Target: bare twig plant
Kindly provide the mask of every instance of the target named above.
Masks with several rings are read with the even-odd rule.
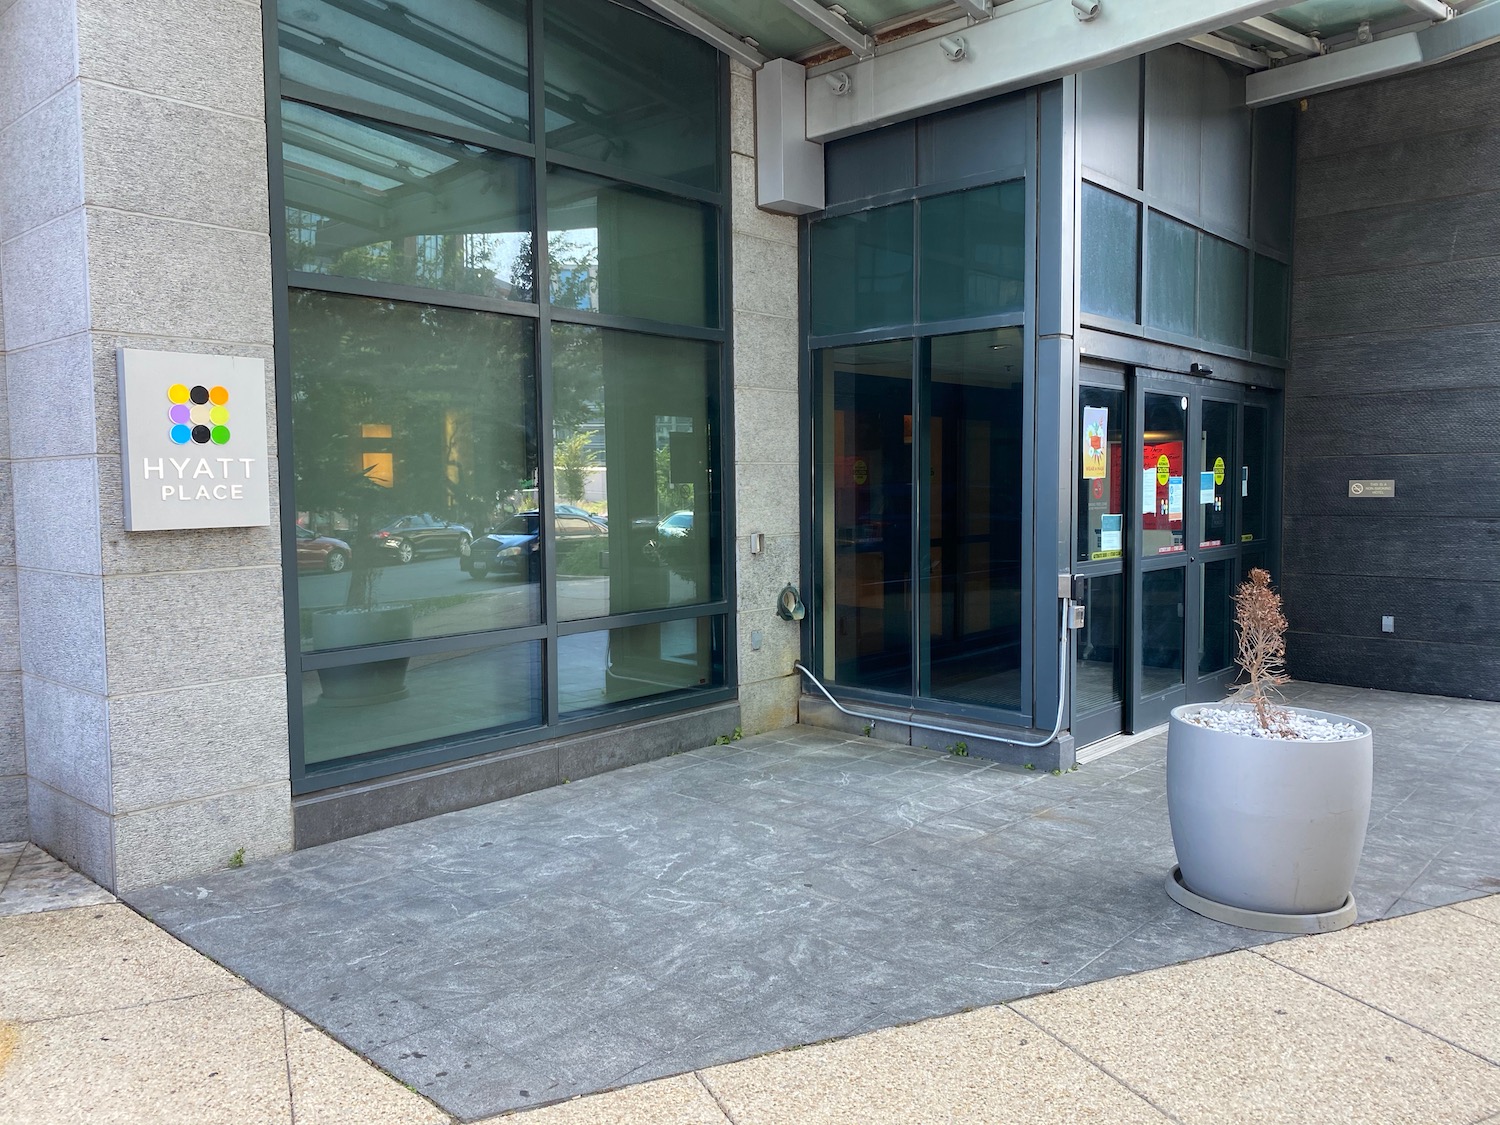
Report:
[[[1288,716],[1286,710],[1272,701],[1280,696],[1276,689],[1290,680],[1284,666],[1286,648],[1285,635],[1288,623],[1282,609],[1282,598],[1270,588],[1270,574],[1262,568],[1252,568],[1246,581],[1240,584],[1233,597],[1238,648],[1237,661],[1247,680],[1234,688],[1234,695],[1253,705],[1262,730],[1272,733],[1287,732]]]

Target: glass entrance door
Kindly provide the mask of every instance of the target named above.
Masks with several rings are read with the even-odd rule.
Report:
[[[1078,463],[1076,484],[1075,593],[1086,607],[1085,626],[1076,636],[1072,691],[1073,732],[1080,746],[1119,731],[1140,731],[1162,723],[1177,704],[1221,699],[1235,679],[1232,592],[1250,566],[1265,566],[1274,557],[1273,402],[1270,396],[1231,384],[1142,370],[1127,382],[1124,373],[1086,368],[1082,373],[1077,418]]]

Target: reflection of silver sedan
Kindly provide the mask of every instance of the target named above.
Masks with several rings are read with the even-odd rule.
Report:
[[[679,538],[687,536],[693,529],[694,513],[690,510],[678,510],[663,518],[657,525],[657,531],[661,536],[669,538]]]

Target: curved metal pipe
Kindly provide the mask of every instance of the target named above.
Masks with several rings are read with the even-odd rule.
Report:
[[[1059,647],[1059,698],[1057,714],[1051,733],[1040,741],[1025,741],[992,734],[854,711],[840,704],[811,671],[798,660],[794,664],[828,700],[837,709],[844,714],[871,722],[895,723],[913,728],[977,739],[985,739],[1023,748],[1041,748],[1056,739],[1061,729],[1067,694],[1065,689],[1071,631],[1068,627],[1068,611],[1072,601],[1065,601]]]

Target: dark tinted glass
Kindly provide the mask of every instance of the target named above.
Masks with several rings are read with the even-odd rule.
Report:
[[[436,124],[456,124],[525,141],[529,136],[528,43],[525,0],[404,0],[400,5],[376,0],[285,0],[277,5],[280,68],[285,92],[294,96],[303,93],[355,100],[379,117],[385,111]]]
[[[1252,347],[1255,352],[1279,358],[1287,358],[1288,320],[1290,289],[1290,277],[1287,265],[1258,254],[1254,259],[1253,326]]]
[[[1268,506],[1270,492],[1268,442],[1268,421],[1266,408],[1246,405],[1244,423],[1244,455],[1237,484],[1243,505],[1242,538],[1246,541],[1265,539],[1269,531]]]
[[[1122,558],[1123,548],[1126,479],[1124,459],[1124,391],[1084,385],[1080,387],[1079,446],[1077,557],[1080,562]]]
[[[928,384],[930,461],[926,531],[930,562],[926,593],[931,621],[923,636],[927,674],[926,693],[935,698],[1019,711],[1022,707],[1021,664],[1022,630],[1023,525],[1029,515],[1023,503],[1023,382],[1022,333],[1016,328],[934,338],[931,343]]]
[[[820,479],[824,482],[819,515],[824,531],[821,583],[821,635],[833,638],[824,654],[824,675],[835,682],[909,694],[912,690],[911,578],[912,556],[912,353],[909,341],[822,351],[818,358],[819,386]]]
[[[1134,323],[1137,318],[1139,205],[1130,200],[1086,183],[1082,187],[1082,275],[1080,281],[1080,299],[1082,311]]]
[[[1229,242],[1204,234],[1199,241],[1201,257],[1198,302],[1198,332],[1203,339],[1239,348],[1246,347],[1248,250]]]
[[[1233,637],[1231,597],[1238,560],[1230,558],[1202,565],[1202,604],[1199,625],[1199,675],[1207,675],[1227,669],[1233,662]]]
[[[1152,211],[1148,213],[1145,321],[1150,326],[1186,336],[1196,335],[1197,232],[1190,227]]]
[[[570,620],[710,601],[717,598],[719,495],[708,471],[719,424],[717,395],[719,354],[716,344],[556,323],[551,326],[555,426],[554,487],[556,511],[559,619]]]
[[[1180,552],[1185,549],[1184,534],[1184,445],[1187,417],[1187,400],[1177,395],[1145,394],[1144,399],[1144,455],[1141,470],[1142,478],[1141,552],[1143,556]]]
[[[712,326],[718,325],[717,210],[711,205],[685,200],[575,172],[549,168],[547,210],[550,300],[558,306],[686,324]]]
[[[832,334],[913,322],[913,284],[914,262],[913,205],[908,202],[814,223],[811,228],[811,316],[813,334]]]
[[[510,582],[476,581],[465,568],[478,536],[528,504],[536,471],[532,326],[527,321],[498,315],[292,289],[289,297],[296,524],[324,541],[324,553],[298,549],[302,650],[322,650],[531,624],[540,619],[535,574],[517,573]]]
[[[1233,542],[1234,512],[1238,482],[1234,478],[1234,448],[1237,407],[1233,404],[1205,399],[1202,403],[1202,418],[1195,501],[1200,509],[1200,546],[1207,548],[1229,545]]]
[[[532,300],[531,161],[474,146],[325,111],[295,102],[282,102],[282,115],[289,268],[299,270],[525,301]]]
[[[526,643],[480,650],[464,650],[363,663],[303,673],[302,687],[305,760],[310,770],[397,747],[436,741],[452,736],[491,733],[541,724],[542,644]]]
[[[1125,621],[1123,598],[1123,576],[1119,573],[1089,578],[1084,589],[1085,629],[1076,634],[1076,673],[1073,688],[1075,717],[1117,704],[1123,700]]]
[[[718,189],[720,60],[710,45],[646,16],[607,3],[570,1],[547,3],[545,25],[546,142],[551,150],[612,165],[626,172],[666,178],[709,190]]]
[[[713,688],[724,684],[722,618],[706,617],[563,636],[558,639],[558,678],[560,714],[575,717],[654,697]]]
[[[1025,196],[1023,180],[924,199],[920,205],[920,318],[927,322],[1020,311],[1024,302],[1025,250]]]
[[[1144,697],[1158,694],[1182,683],[1184,676],[1184,593],[1186,568],[1178,566],[1156,571],[1149,571],[1142,575],[1142,658],[1140,695]]]

